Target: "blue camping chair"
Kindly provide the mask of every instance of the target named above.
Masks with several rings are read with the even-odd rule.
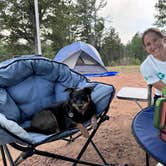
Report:
[[[134,118],[132,124],[132,130],[135,137],[137,141],[141,146],[146,153],[146,166],[149,166],[150,164],[149,158],[152,157],[157,161],[165,165],[166,165],[166,142],[160,139],[159,134],[159,129],[154,128],[153,121],[154,106],[151,105],[152,87],[150,84],[148,90],[149,91],[148,102],[148,107],[141,110]]]
[[[35,154],[38,155],[56,158],[73,163],[74,166],[78,163],[97,166],[104,165],[109,165],[93,141],[93,139],[100,125],[106,120],[108,120],[107,112],[108,112],[110,103],[114,96],[115,91],[114,86],[98,82],[91,82],[84,76],[69,69],[68,66],[40,56],[32,55],[27,55],[10,59],[0,63],[0,145],[1,153],[4,165],[7,165],[7,159],[10,163],[10,165],[17,165],[27,158]],[[28,132],[24,129],[31,125],[30,124],[32,115],[37,112],[53,103],[68,99],[68,94],[63,90],[69,87],[85,87],[88,86],[94,87],[92,94],[92,98],[96,105],[97,109],[96,113],[98,118],[97,128],[91,132],[89,137],[78,154],[75,158],[65,156],[45,151],[40,150],[40,145],[53,141],[64,139],[71,140],[71,139],[75,133],[79,133],[78,129],[75,128],[61,132],[49,135],[46,135],[32,132]],[[94,163],[89,161],[81,160],[82,156],[90,143],[92,145],[104,164]],[[9,150],[7,145],[10,145],[14,148],[23,152],[15,159],[14,160]],[[88,127],[91,122],[86,122],[84,125]]]

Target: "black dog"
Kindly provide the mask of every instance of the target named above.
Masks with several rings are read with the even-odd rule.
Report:
[[[34,131],[46,134],[51,134],[59,131],[63,131],[70,128],[75,127],[77,127],[81,132],[84,137],[88,137],[89,136],[88,131],[83,125],[84,122],[91,119],[91,123],[94,129],[97,127],[96,108],[94,103],[91,98],[91,94],[93,89],[92,87],[86,87],[82,89],[66,88],[68,89],[64,90],[69,92],[69,100],[65,102],[54,104],[47,108],[41,111],[34,115],[33,119],[32,117],[31,129]]]

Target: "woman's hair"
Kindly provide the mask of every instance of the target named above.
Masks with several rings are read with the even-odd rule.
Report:
[[[164,32],[163,34],[159,29],[155,28],[150,28],[145,31],[144,32],[142,36],[142,42],[144,47],[145,45],[144,40],[145,36],[147,33],[152,32],[159,36],[160,38],[164,38],[165,34],[164,36]]]

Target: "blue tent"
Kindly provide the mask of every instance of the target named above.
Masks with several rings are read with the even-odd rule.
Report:
[[[106,69],[102,60],[97,50],[91,45],[84,42],[78,41],[64,47],[58,52],[54,59],[56,61],[67,64],[70,68],[80,73],[85,74],[102,73],[107,72],[107,69]]]

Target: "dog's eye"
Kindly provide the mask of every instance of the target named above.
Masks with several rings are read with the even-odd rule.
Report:
[[[73,98],[70,100],[74,103],[77,102],[78,99],[77,98]]]
[[[87,100],[89,99],[85,98],[81,100],[83,101],[81,102],[85,102],[84,103],[89,101]]]
[[[82,99],[86,102],[90,101],[89,100],[89,96],[86,96]]]

